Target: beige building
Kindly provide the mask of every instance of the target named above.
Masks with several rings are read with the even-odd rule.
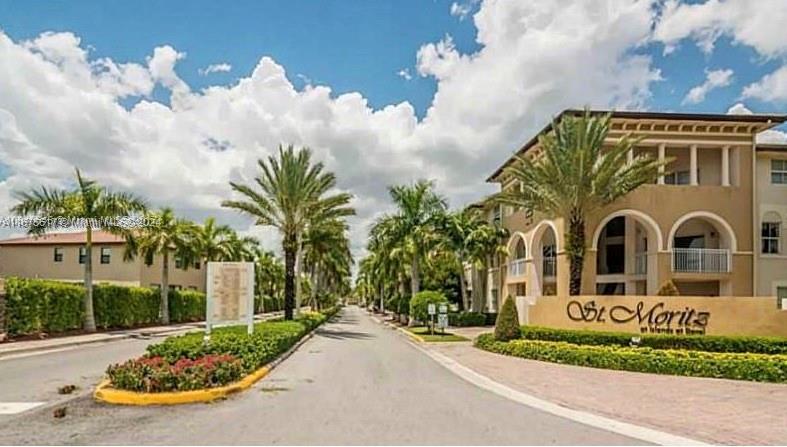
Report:
[[[674,160],[653,184],[644,185],[620,200],[592,213],[587,220],[586,255],[582,288],[582,295],[654,295],[666,281],[673,280],[682,295],[707,296],[787,296],[787,252],[783,224],[787,219],[787,146],[756,144],[756,135],[787,120],[785,115],[734,115],[634,112],[614,112],[607,144],[611,145],[626,134],[645,137],[629,155],[648,154],[657,158]],[[497,220],[509,230],[508,255],[493,259],[487,282],[487,308],[495,310],[504,296],[568,295],[569,265],[564,248],[564,224],[563,220],[506,207],[488,209],[490,219]],[[505,167],[516,160],[513,156],[487,179],[505,190],[519,186],[506,172]],[[541,151],[537,134],[516,152],[520,157],[538,157]],[[575,110],[566,110],[558,118],[580,112]],[[539,134],[552,131],[549,124]]]
[[[0,240],[0,277],[14,276],[47,279],[71,282],[82,282],[84,277],[85,243],[85,232],[80,233],[56,233],[35,237],[28,237]],[[123,238],[101,231],[94,231],[92,235],[93,247],[92,252],[93,278],[95,282],[150,287],[159,287],[161,280],[161,256],[156,256],[152,265],[147,266],[140,256],[131,261],[124,260],[125,242]],[[206,269],[199,263],[186,267],[176,258],[170,261],[169,282],[171,288],[205,291]]]

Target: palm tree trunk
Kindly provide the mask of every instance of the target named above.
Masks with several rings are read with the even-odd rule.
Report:
[[[417,254],[413,259],[411,266],[411,289],[413,297],[420,292],[420,269],[419,260]]]
[[[488,268],[486,262],[477,270],[478,284],[477,296],[478,298],[478,303],[477,303],[479,311],[484,311],[487,295]],[[475,290],[475,284],[474,287]]]
[[[302,260],[302,256],[301,235],[297,234],[295,243],[296,249],[295,253],[294,276],[295,285],[294,290],[295,291],[294,296],[294,313],[296,317],[300,314],[300,309],[302,305],[301,299],[301,280]]]
[[[284,310],[285,320],[292,320],[295,303],[295,283],[297,248],[295,236],[285,236],[285,239],[283,248],[285,256],[284,300]]]
[[[83,322],[83,329],[88,332],[96,332],[96,326],[93,303],[92,259],[92,228],[88,225],[86,229],[86,238],[85,253],[86,255],[84,267],[84,276],[85,294],[83,306],[84,307]]]
[[[585,249],[585,224],[583,216],[574,213],[569,220],[569,228],[567,248],[570,264],[570,272],[569,295],[581,295],[581,286]]]
[[[162,253],[162,273],[161,282],[159,319],[161,324],[168,325],[169,323],[169,305],[168,301],[169,295],[169,250],[165,249]]]
[[[470,305],[469,300],[467,294],[465,278],[464,269],[464,257],[460,255],[459,260],[459,271],[460,289],[462,308],[465,312],[470,310]]]

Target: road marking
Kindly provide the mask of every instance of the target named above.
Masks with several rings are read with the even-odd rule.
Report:
[[[42,405],[46,402],[0,402],[0,415],[11,415],[21,413]]]
[[[479,387],[511,400],[533,408],[590,426],[659,445],[709,445],[700,441],[640,426],[577,410],[570,409],[536,397],[514,389],[495,381],[464,366],[444,355],[430,350],[410,341],[408,342],[447,369],[465,380]]]

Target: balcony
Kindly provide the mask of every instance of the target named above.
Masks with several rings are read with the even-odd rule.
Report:
[[[696,273],[729,273],[731,265],[731,257],[730,250],[726,249],[690,248],[673,248],[672,270],[675,272]]]
[[[508,271],[507,273],[509,277],[520,277],[526,274],[526,259],[517,259],[512,261],[508,265]]]
[[[555,277],[557,268],[556,263],[556,259],[553,255],[552,257],[544,257],[542,267],[543,265],[543,277]]]

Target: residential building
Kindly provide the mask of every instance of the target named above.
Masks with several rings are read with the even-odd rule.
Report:
[[[47,279],[70,282],[82,282],[84,277],[85,247],[86,233],[57,233],[8,239],[0,241],[0,277],[14,276]],[[96,283],[106,283],[150,287],[158,287],[161,281],[161,256],[155,256],[152,265],[148,266],[141,257],[129,260],[124,259],[125,240],[121,237],[102,231],[92,231],[92,256],[93,278]],[[205,291],[206,277],[206,270],[201,263],[186,266],[177,258],[170,259],[169,282],[171,288]]]
[[[757,135],[787,120],[787,115],[743,115],[631,112],[612,112],[611,129],[605,144],[612,145],[625,135],[642,138],[628,157],[646,154],[661,160],[672,159],[657,180],[600,209],[591,211],[586,223],[586,253],[581,292],[586,295],[654,295],[665,282],[672,279],[682,295],[709,296],[787,296],[787,256],[783,224],[787,219],[787,145],[757,144]],[[496,206],[487,210],[490,220],[497,220],[509,230],[508,255],[493,260],[487,283],[487,308],[496,309],[503,296],[568,295],[569,265],[565,250],[564,233],[565,223],[559,219],[505,206]],[[520,187],[504,169],[516,160],[512,156],[487,179],[505,190]],[[553,130],[548,125],[517,151],[519,157],[539,157],[542,152],[537,136]],[[557,119],[584,112],[566,109]]]

